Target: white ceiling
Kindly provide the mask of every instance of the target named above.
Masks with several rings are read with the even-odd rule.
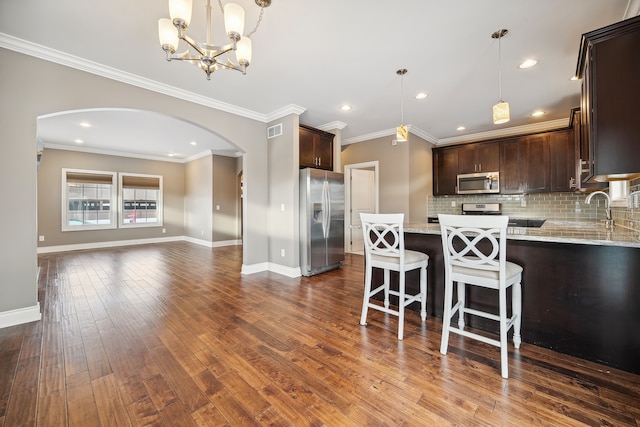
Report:
[[[253,39],[254,55],[246,76],[233,71],[217,71],[208,82],[204,73],[190,63],[167,62],[158,42],[157,19],[168,16],[168,0],[122,0],[100,1],[66,0],[1,0],[0,5],[0,47],[32,52],[89,70],[107,70],[111,75],[122,76],[166,92],[178,90],[186,97],[193,96],[250,117],[265,121],[280,109],[294,104],[305,109],[300,122],[318,127],[338,121],[347,125],[342,131],[343,144],[391,134],[400,121],[400,77],[395,74],[400,67],[409,69],[404,78],[404,120],[412,132],[438,145],[470,139],[512,133],[522,129],[556,124],[568,119],[570,108],[578,106],[581,82],[568,80],[575,73],[580,37],[584,33],[639,14],[640,0],[404,0],[391,2],[355,0],[274,0]],[[43,117],[38,124],[39,135],[45,144],[78,146],[79,131],[87,131],[82,149],[129,153],[183,159],[209,149],[231,156],[238,150],[212,133],[165,116],[129,110],[101,110]],[[490,34],[503,27],[510,31],[502,40],[502,95],[511,104],[511,121],[501,126],[491,123],[491,108],[498,100],[498,42]],[[188,34],[200,41],[204,38],[204,0],[194,0],[194,14]],[[253,0],[234,0],[245,8],[247,17],[246,32],[252,29],[259,11]],[[537,66],[522,71],[517,65],[528,57],[538,60]],[[213,25],[223,26],[215,0]],[[88,119],[94,126],[80,130],[77,122]],[[420,102],[413,97],[424,90],[429,96]],[[546,113],[540,118],[531,117],[532,111],[540,109]],[[344,102],[354,107],[349,113],[339,110]],[[214,29],[214,42],[225,43]],[[187,144],[192,140],[199,141],[195,147]]]

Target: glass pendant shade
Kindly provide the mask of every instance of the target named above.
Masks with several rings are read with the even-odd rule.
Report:
[[[179,42],[177,30],[170,19],[166,18],[162,18],[164,19],[159,19],[158,24],[159,40],[161,45],[164,50],[167,45],[172,53],[176,51]]]
[[[404,125],[400,125],[402,126],[397,127],[396,134],[396,140],[399,142],[404,142],[408,140],[408,130],[406,126]]]
[[[240,65],[249,65],[251,61],[252,55],[252,42],[250,38],[245,36],[240,39],[237,43],[236,52],[236,56],[237,60]]]
[[[192,0],[169,0],[169,4],[170,16],[173,23],[177,20],[184,21],[183,29],[189,26],[192,14]]]
[[[510,119],[509,103],[501,100],[493,106],[493,120],[494,124],[500,124],[508,122]]]
[[[242,7],[233,3],[229,3],[224,6],[224,16],[225,28],[228,35],[235,34],[241,36],[244,31],[244,17],[245,13]]]

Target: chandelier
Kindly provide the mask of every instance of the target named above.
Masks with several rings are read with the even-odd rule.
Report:
[[[241,6],[233,3],[226,4],[223,8],[221,0],[217,0],[224,19],[225,29],[230,43],[222,46],[213,45],[211,39],[212,27],[211,22],[212,8],[209,0],[207,0],[205,9],[206,17],[206,39],[205,43],[200,43],[188,36],[186,32],[191,20],[193,0],[169,0],[170,19],[164,17],[158,21],[159,38],[162,49],[166,52],[166,61],[178,60],[189,62],[197,66],[205,72],[208,80],[213,72],[220,69],[229,69],[239,71],[244,74],[251,61],[252,51],[251,36],[257,31],[262,19],[264,8],[270,6],[272,0],[255,0],[256,4],[261,8],[259,17],[253,30],[247,35],[242,35],[244,31],[244,11]],[[185,52],[176,54],[180,40],[184,41],[187,45]],[[235,50],[236,62],[232,61],[228,54]]]
[[[506,29],[502,29],[495,32],[490,37],[498,39],[499,49],[499,102],[493,106],[493,120],[494,124],[502,124],[507,122],[510,120],[510,116],[509,103],[502,100],[502,84],[501,61],[501,38],[505,36],[509,31]]]

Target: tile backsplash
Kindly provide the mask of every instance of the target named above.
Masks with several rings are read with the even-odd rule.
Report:
[[[460,214],[462,203],[501,203],[503,214],[516,218],[539,218],[560,221],[600,221],[606,218],[605,213],[606,199],[598,195],[594,196],[590,204],[585,204],[586,194],[568,192],[570,193],[546,193],[519,195],[481,195],[427,196],[427,216],[435,216],[439,213],[448,214]],[[611,212],[616,225],[640,231],[640,207],[612,207]],[[631,192],[640,190],[640,185],[631,186]]]

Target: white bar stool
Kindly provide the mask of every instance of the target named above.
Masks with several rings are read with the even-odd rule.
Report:
[[[403,214],[370,214],[360,213],[364,238],[365,260],[365,278],[363,304],[360,325],[366,325],[368,308],[374,309],[398,316],[398,339],[403,340],[405,307],[416,301],[421,301],[421,318],[424,323],[426,319],[427,282],[427,269],[429,257],[425,253],[404,249]],[[420,293],[413,295],[405,295],[405,272],[420,268]],[[384,283],[373,290],[372,277],[372,268],[380,268],[384,270]],[[399,271],[399,286],[398,291],[390,289],[390,271]],[[384,305],[370,301],[372,297],[384,290]],[[390,294],[398,297],[398,310],[389,308],[389,298]]]
[[[521,287],[522,267],[506,260],[506,230],[509,216],[492,216],[448,215],[438,214],[441,230],[445,269],[445,287],[443,325],[440,353],[446,354],[448,346],[449,333],[452,332],[499,347],[501,352],[501,376],[508,379],[508,363],[507,336],[509,329],[513,327],[513,341],[516,349],[520,347],[521,339]],[[465,288],[468,284],[498,290],[499,306],[499,315],[465,307]],[[499,322],[500,326],[500,341],[486,336],[464,330],[465,324],[464,314],[475,315]],[[507,289],[512,285],[512,318],[507,318]],[[457,303],[452,306],[453,282],[457,282]],[[451,318],[458,312],[458,327],[451,326]]]

